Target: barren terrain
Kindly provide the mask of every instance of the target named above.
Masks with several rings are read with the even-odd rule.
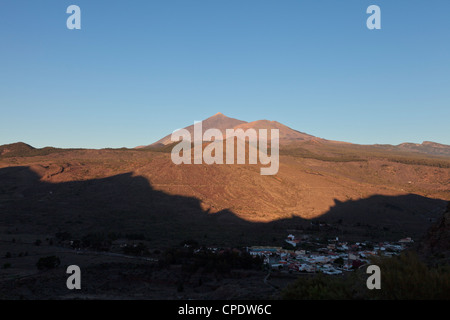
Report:
[[[160,264],[168,258],[165,250],[178,247],[185,241],[194,241],[202,246],[225,248],[239,248],[256,245],[282,246],[287,233],[304,234],[321,241],[336,237],[348,241],[395,241],[408,236],[419,242],[430,226],[440,218],[450,198],[450,159],[442,154],[429,154],[383,146],[361,146],[313,138],[289,141],[281,147],[279,172],[273,176],[261,176],[259,165],[172,164],[168,146],[136,149],[35,149],[25,144],[16,144],[0,147],[0,266],[1,298],[104,299],[167,299],[186,298],[190,299],[265,298],[276,297],[280,292],[264,282],[267,272],[259,269],[235,270],[225,273],[199,271],[187,276],[182,264]],[[79,264],[84,271],[85,290],[76,296],[65,287],[65,265]],[[62,264],[55,269],[41,271],[36,268],[37,260],[50,256],[57,256]],[[277,280],[281,288],[294,278],[281,278]],[[123,254],[126,246],[143,251]]]

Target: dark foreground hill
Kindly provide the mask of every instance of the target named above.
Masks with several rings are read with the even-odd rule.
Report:
[[[332,154],[336,150],[315,143],[308,146],[310,154],[283,154],[280,159],[280,170],[276,176],[260,176],[259,165],[173,165],[168,153],[145,150],[66,150],[45,155],[0,156],[0,298],[29,299],[178,299],[182,297],[197,299],[268,299],[278,295],[280,291],[263,282],[268,273],[260,269],[231,270],[228,264],[213,259],[206,270],[195,269],[190,260],[183,260],[179,250],[187,243],[218,247],[242,247],[254,245],[283,246],[288,233],[304,234],[322,243],[337,236],[344,240],[396,241],[405,237],[420,239],[431,225],[439,218],[450,197],[448,185],[450,174],[448,168],[426,164],[404,163],[381,156],[358,155],[358,160],[348,159],[347,154]],[[83,270],[83,290],[78,295],[66,289],[66,265],[78,264]],[[280,288],[293,280],[292,276],[278,278]],[[41,271],[38,266],[50,264],[55,268]]]
[[[442,264],[446,264],[450,265],[450,201],[444,213],[433,226],[429,229],[424,238],[421,242],[419,247],[419,251],[427,260],[431,264],[439,265]]]

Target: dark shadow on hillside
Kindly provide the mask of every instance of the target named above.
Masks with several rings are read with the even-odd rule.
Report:
[[[200,243],[226,245],[281,245],[288,232],[314,233],[320,236],[334,236],[353,237],[361,239],[372,237],[391,237],[416,236],[423,233],[442,212],[446,202],[415,195],[408,195],[395,197],[377,196],[355,201],[339,202],[327,213],[316,220],[307,220],[296,217],[267,223],[253,223],[239,218],[233,212],[226,210],[213,214],[202,210],[200,200],[190,197],[171,195],[153,189],[146,178],[127,173],[101,179],[67,182],[54,184],[40,181],[40,177],[27,167],[10,167],[0,169],[0,224],[4,229],[15,233],[44,234],[52,237],[58,232],[68,232],[77,237],[92,233],[100,233],[143,234],[155,244],[161,246],[177,244],[182,240],[193,239]],[[317,222],[324,222],[330,226],[320,226]]]

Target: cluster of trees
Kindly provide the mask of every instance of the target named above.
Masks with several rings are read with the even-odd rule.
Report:
[[[388,161],[413,165],[422,165],[443,168],[450,168],[450,161],[444,158],[439,158],[434,156],[430,156],[426,154],[408,154],[408,152],[399,152],[371,146],[367,147],[353,146],[342,146],[338,149],[329,146],[324,151],[330,155],[318,154],[301,147],[289,148],[280,149],[280,155],[290,155],[299,157],[331,162],[354,162],[352,161],[366,162],[371,158],[384,159]]]
[[[101,233],[91,233],[82,237],[80,245],[80,247],[86,248],[90,248],[94,250],[101,251],[109,251],[111,247],[112,243],[112,240],[105,235]]]
[[[26,251],[24,252],[20,252],[16,255],[15,256],[19,257],[23,257],[28,256],[28,252]],[[13,257],[12,253],[10,252],[6,252],[4,256],[4,258],[8,259]]]
[[[124,254],[128,255],[139,256],[143,256],[149,254],[149,248],[144,244],[140,242],[141,243],[130,245],[128,245],[122,248]]]
[[[393,162],[394,162],[411,165],[421,165],[434,167],[443,168],[450,168],[450,161],[443,159],[424,158],[414,157],[388,157],[387,160]]]
[[[56,256],[48,256],[46,257],[41,257],[36,264],[37,268],[40,270],[46,270],[53,269],[59,266],[60,264],[60,259]]]
[[[435,300],[450,299],[450,265],[434,267],[427,266],[414,252],[405,252],[400,255],[391,258],[383,257],[376,258],[372,263],[379,266],[381,271],[381,290],[369,290],[366,285],[367,277],[364,267],[353,272],[342,276],[338,276],[319,274],[306,277],[300,277],[293,283],[284,289],[282,293],[282,298],[291,300],[295,299],[330,299],[334,300],[361,299],[404,300],[428,299]]]
[[[298,157],[318,160],[322,161],[333,162],[356,162],[354,161],[363,162],[367,162],[367,159],[362,158],[358,155],[349,153],[345,154],[341,153],[338,153],[332,156],[328,156],[321,154],[317,154],[303,148],[297,147],[298,148],[284,149],[280,149],[280,155],[289,155]]]
[[[205,248],[195,251],[193,247],[186,246],[179,248],[173,248],[166,250],[159,261],[160,266],[163,267],[169,265],[181,265],[184,272],[192,274],[200,270],[205,273],[211,273],[213,272],[225,274],[234,269],[255,270],[260,270],[263,266],[263,260],[259,257],[252,257],[249,253],[235,249],[230,249],[222,250],[219,252],[213,252]]]
[[[80,239],[76,239],[68,232],[59,232],[55,234],[56,239],[61,243],[62,242],[72,240],[72,247],[77,248],[89,248],[94,250],[103,251],[109,251],[111,247],[113,241],[123,238],[129,240],[148,240],[144,234],[138,233],[132,233],[122,234],[117,232],[101,233],[90,233],[85,235]]]

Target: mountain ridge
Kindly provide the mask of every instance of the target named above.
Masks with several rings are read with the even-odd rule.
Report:
[[[240,129],[244,130],[251,129],[255,129],[258,133],[258,129],[279,129],[279,135],[280,145],[293,147],[299,143],[308,142],[318,143],[322,142],[334,145],[344,145],[361,146],[350,142],[330,140],[318,137],[296,130],[276,121],[264,119],[249,122],[229,117],[218,111],[216,114],[202,121],[202,134],[207,130],[213,128],[218,129],[225,134],[226,129]],[[366,145],[369,147],[375,147],[383,149],[388,152],[393,151],[398,152],[416,153],[439,156],[450,157],[450,145],[429,141],[424,141],[420,144],[407,142],[396,145],[386,144],[380,144]],[[161,139],[151,144],[135,147],[135,149],[167,149],[168,146],[174,143],[171,139],[171,133]],[[194,131],[194,125],[184,127],[193,137]]]
[[[243,124],[248,122],[240,120],[233,118],[228,117],[219,112],[214,115],[202,121],[202,134],[207,130],[213,128],[221,130],[223,133],[227,129],[231,129],[238,125]],[[149,145],[142,147],[144,148],[149,147],[153,147],[161,145],[167,145],[173,143],[171,140],[171,135],[173,134],[169,134],[161,139]],[[194,132],[194,124],[183,128],[188,130],[193,138]]]
[[[248,122],[234,118],[229,117],[218,111],[216,114],[202,121],[202,133],[209,129],[213,128],[218,129],[225,133],[226,129],[243,129],[241,130],[255,129],[258,134],[258,129],[279,129],[280,145],[283,148],[308,148],[312,146],[314,152],[323,153],[329,152],[325,148],[322,150],[316,149],[326,145],[332,149],[334,153],[346,152],[346,150],[339,151],[340,148],[353,148],[352,153],[362,151],[368,148],[372,150],[389,153],[395,153],[423,155],[443,157],[450,157],[450,145],[429,141],[424,141],[420,143],[405,142],[397,145],[385,144],[362,145],[349,142],[331,140],[317,137],[291,128],[279,122],[265,119]],[[0,157],[30,156],[41,155],[73,149],[71,148],[57,148],[51,147],[39,148],[35,148],[30,145],[23,142],[17,142],[15,143],[0,145]],[[171,133],[161,139],[151,144],[138,146],[133,148],[121,148],[124,149],[146,149],[166,152],[175,142],[171,141]],[[193,136],[194,132],[194,124],[184,128]]]
[[[225,134],[227,128],[235,130],[240,129],[244,130],[251,129],[255,129],[258,134],[258,129],[279,129],[280,135],[280,143],[285,143],[293,141],[301,141],[313,139],[320,139],[313,136],[293,129],[279,122],[271,120],[258,120],[250,122],[228,117],[219,111],[218,113],[202,121],[202,133],[209,129],[218,129]],[[171,140],[171,134],[170,134],[157,141],[149,145],[136,147],[137,148],[159,147],[166,146],[173,143]],[[191,135],[193,138],[194,130],[194,125],[189,125],[191,126],[184,127]]]

